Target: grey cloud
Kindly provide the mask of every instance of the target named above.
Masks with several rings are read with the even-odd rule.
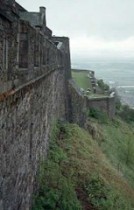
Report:
[[[48,26],[57,31],[64,32],[69,36],[85,34],[89,36],[99,36],[103,38],[110,39],[117,39],[121,38],[121,39],[129,37],[134,34],[134,12],[133,14],[134,8],[134,1],[132,0],[82,0],[84,1],[78,0],[51,0],[47,1],[41,0],[32,2],[32,5],[30,0],[18,0],[18,2],[25,6],[29,10],[37,10],[40,5],[46,6],[47,10],[47,14]]]
[[[37,0],[39,1],[33,0],[31,4],[31,0],[18,0],[18,2],[28,10],[31,11],[37,11],[40,6],[45,6],[47,9],[47,25],[53,30],[53,34],[63,36],[69,36],[71,40],[71,49],[73,53],[72,57],[85,56],[89,57],[93,55],[98,56],[112,56],[120,56],[122,50],[122,56],[130,56],[134,57],[134,53],[130,44],[131,38],[128,47],[128,52],[126,52],[126,48],[120,45],[115,49],[119,52],[114,52],[113,47],[110,43],[112,42],[115,47],[117,42],[122,42],[124,45],[124,41],[131,37],[134,37],[134,0]],[[86,37],[90,41],[93,37],[98,41],[102,40],[101,48],[100,51],[96,48],[97,44],[95,42],[89,46],[83,46],[82,43],[78,43],[78,46],[73,46],[73,40],[79,41],[79,37]],[[81,47],[77,56],[77,47],[79,46]],[[110,48],[106,50],[105,44],[106,45]],[[87,48],[92,49],[89,53]],[[82,54],[83,50],[86,53]],[[94,44],[95,48],[92,48]]]

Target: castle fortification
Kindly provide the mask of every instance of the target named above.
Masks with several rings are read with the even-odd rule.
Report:
[[[0,0],[0,210],[25,210],[30,208],[31,204],[31,197],[34,190],[34,184],[36,175],[39,168],[39,163],[47,154],[51,126],[57,119],[68,119],[68,95],[67,80],[71,77],[70,63],[69,39],[66,37],[60,37],[52,36],[52,31],[46,26],[46,10],[44,7],[40,7],[39,12],[29,12],[13,0],[8,0],[4,1]]]
[[[35,181],[37,173],[39,169],[40,162],[45,158],[47,154],[52,124],[59,119],[73,121],[83,126],[86,118],[85,114],[88,106],[101,103],[100,102],[88,103],[71,81],[71,69],[70,58],[69,39],[66,37],[57,37],[52,35],[52,31],[47,27],[46,18],[46,11],[45,7],[40,7],[39,12],[29,12],[13,0],[0,0],[0,210],[26,210],[30,209],[32,200],[32,195],[35,189]]]

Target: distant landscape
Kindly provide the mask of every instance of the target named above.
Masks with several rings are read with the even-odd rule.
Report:
[[[72,63],[72,68],[83,69],[89,69],[95,71],[96,78],[99,79],[103,79],[106,83],[110,85],[110,87],[115,87],[117,90],[119,95],[120,95],[122,103],[127,104],[133,108],[134,108],[134,61],[125,60],[123,61],[118,61],[104,60],[102,61],[92,60],[88,62],[79,62]]]

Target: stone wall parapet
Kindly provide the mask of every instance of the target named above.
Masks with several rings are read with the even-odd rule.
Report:
[[[107,115],[111,118],[113,118],[115,115],[115,97],[106,96],[102,97],[94,98],[90,98],[86,96],[84,96],[80,89],[73,80],[69,80],[69,90],[71,103],[71,107],[72,115],[71,113],[72,118],[72,122],[79,124],[80,126],[84,126],[85,123],[87,118],[87,114],[89,111],[89,110],[93,108],[101,111],[107,113]]]

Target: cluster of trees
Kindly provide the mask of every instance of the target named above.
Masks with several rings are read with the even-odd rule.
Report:
[[[97,81],[98,87],[103,91],[109,91],[110,89],[109,84],[108,86],[105,82],[104,84],[104,81],[101,79]]]
[[[123,105],[121,102],[121,100],[116,90],[115,89],[115,93],[116,107],[116,114],[122,118],[120,119],[122,119],[127,122],[130,123],[130,122],[134,122],[134,109],[130,108],[129,105]]]

